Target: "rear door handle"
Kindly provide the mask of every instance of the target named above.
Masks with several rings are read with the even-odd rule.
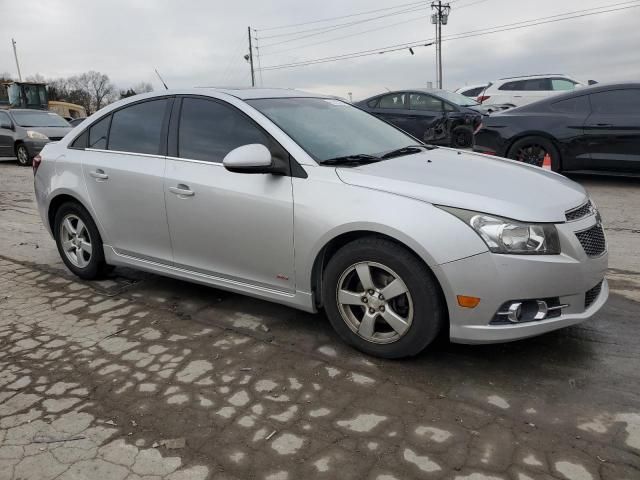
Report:
[[[176,187],[170,187],[169,190],[170,192],[175,194],[179,196],[189,197],[195,195],[195,192],[188,187],[189,186],[182,184],[180,184]]]
[[[90,175],[94,178],[98,180],[106,180],[110,177],[101,169],[98,169],[90,172]]]

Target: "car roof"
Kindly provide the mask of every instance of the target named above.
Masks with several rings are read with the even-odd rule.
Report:
[[[550,76],[561,76],[568,77],[568,75],[563,73],[544,73],[546,74],[542,74],[526,75],[509,77],[505,77],[498,79],[499,81],[506,80],[530,79],[542,78]]]
[[[203,94],[204,92],[219,93],[224,93],[233,96],[242,100],[260,99],[271,98],[294,98],[298,97],[327,98],[336,98],[331,96],[307,92],[289,88],[277,88],[233,87],[198,87],[189,90],[189,94]],[[168,90],[163,93],[168,94],[175,93],[184,95],[185,91],[178,91]]]

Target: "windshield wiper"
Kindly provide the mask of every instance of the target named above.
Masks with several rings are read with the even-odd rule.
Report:
[[[322,165],[362,165],[376,162],[382,159],[373,155],[367,154],[354,154],[350,155],[328,159],[321,162]]]
[[[422,149],[426,149],[430,150],[438,147],[433,146],[420,145],[412,145],[393,150],[382,155],[381,159],[386,159],[410,154],[419,153]]]

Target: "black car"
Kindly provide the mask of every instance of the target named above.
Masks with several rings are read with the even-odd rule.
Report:
[[[72,128],[66,120],[53,112],[28,109],[11,109],[9,110],[0,110],[0,159],[17,159],[19,164],[23,166],[31,165],[32,160],[42,149],[47,142],[61,140]]]
[[[472,146],[473,140],[473,132],[480,126],[483,115],[488,111],[474,100],[463,95],[442,90],[416,89],[381,94],[356,103],[355,105],[391,123],[417,138],[427,143],[464,148]]]
[[[86,118],[87,117],[78,117],[80,118],[75,118],[68,120],[69,124],[73,127],[74,127],[78,125],[83,122]]]
[[[494,114],[484,119],[482,127],[475,136],[475,150],[514,159],[542,167],[545,157],[550,158],[552,171],[579,171],[621,173],[640,173],[640,83],[626,83],[580,88],[569,93],[555,96],[525,106]]]

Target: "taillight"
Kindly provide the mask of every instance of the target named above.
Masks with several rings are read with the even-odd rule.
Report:
[[[482,95],[477,97],[477,102],[482,103],[485,101],[489,100],[491,98],[490,96]]]
[[[42,161],[42,158],[40,154],[39,154],[35,156],[32,161],[32,166],[34,175],[35,175]]]

